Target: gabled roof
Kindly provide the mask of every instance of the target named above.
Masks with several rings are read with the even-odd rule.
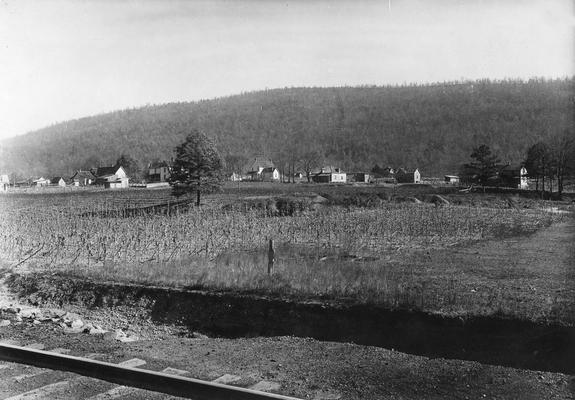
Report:
[[[101,177],[109,175],[115,175],[120,168],[123,168],[120,166],[114,166],[110,167],[98,167],[95,174],[97,177]]]
[[[63,178],[59,176],[55,177],[50,178],[50,182],[53,183],[58,182],[62,179],[63,181]]]
[[[73,179],[78,179],[76,180],[85,179],[95,179],[95,175],[90,171],[87,171],[79,170],[70,178]]]
[[[247,164],[244,170],[248,171],[249,172],[253,171],[257,171],[261,168],[265,169],[266,168],[273,167],[275,166],[273,162],[268,158],[260,157],[255,157],[254,159]]]
[[[267,167],[262,170],[262,173],[273,173],[273,171],[277,168],[273,167]]]

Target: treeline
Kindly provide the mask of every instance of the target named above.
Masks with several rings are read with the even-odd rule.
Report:
[[[545,141],[539,141],[528,148],[524,164],[529,176],[535,181],[535,190],[544,192],[547,191],[551,192],[556,191],[560,194],[563,192],[566,178],[575,175],[575,136],[571,132],[567,131],[560,135],[555,136]]]
[[[543,194],[547,192],[552,193],[556,191],[560,196],[563,192],[566,178],[575,176],[575,136],[569,129],[555,135],[544,141],[539,141],[528,148],[524,160],[519,164],[515,165],[503,164],[497,154],[494,153],[488,145],[483,144],[475,148],[470,155],[472,161],[461,166],[459,177],[463,183],[479,184],[483,187],[506,185],[523,188],[528,186],[528,181],[522,182],[523,174],[526,170],[525,179],[529,178],[535,184],[532,188]]]
[[[320,159],[348,171],[369,170],[376,164],[419,168],[425,176],[457,172],[460,165],[466,161],[473,148],[487,142],[493,150],[512,163],[523,161],[528,148],[539,141],[544,141],[560,132],[573,129],[573,78],[551,80],[537,79],[526,81],[511,80],[493,82],[488,80],[407,86],[276,89],[190,103],[173,103],[119,111],[65,122],[4,141],[0,150],[0,170],[25,175],[66,175],[77,169],[113,164],[121,154],[128,154],[142,166],[156,160],[170,160],[173,156],[173,149],[196,127],[211,136],[232,170],[253,156],[264,155],[271,158],[285,170]]]

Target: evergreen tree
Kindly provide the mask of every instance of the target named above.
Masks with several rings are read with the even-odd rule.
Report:
[[[480,184],[484,189],[489,180],[497,176],[497,174],[500,168],[500,161],[496,155],[492,153],[488,145],[483,144],[478,147],[474,148],[470,156],[474,161],[464,165],[463,174],[466,180]]]
[[[196,192],[196,205],[200,206],[200,200],[201,192],[212,192],[220,189],[223,182],[223,171],[224,163],[212,140],[202,132],[198,130],[193,130],[186,138],[186,140],[175,149],[176,155],[173,166],[173,170],[169,180],[170,183],[173,187],[173,195],[178,196],[192,192]]]

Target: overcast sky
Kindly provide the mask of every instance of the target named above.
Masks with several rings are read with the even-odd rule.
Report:
[[[34,130],[56,122],[140,105],[204,99],[262,89],[282,87],[385,84],[488,78],[566,77],[574,74],[574,17],[572,0],[390,0],[309,0],[159,1],[72,0],[48,1],[0,0],[0,139]]]

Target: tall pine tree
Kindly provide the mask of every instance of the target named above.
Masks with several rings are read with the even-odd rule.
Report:
[[[215,145],[211,139],[202,132],[198,130],[193,130],[186,138],[186,140],[175,149],[176,155],[173,166],[173,170],[169,180],[170,183],[173,187],[173,194],[176,196],[194,192],[196,193],[196,205],[200,206],[200,197],[202,192],[207,193],[220,189],[223,182],[223,171],[224,163]]]

